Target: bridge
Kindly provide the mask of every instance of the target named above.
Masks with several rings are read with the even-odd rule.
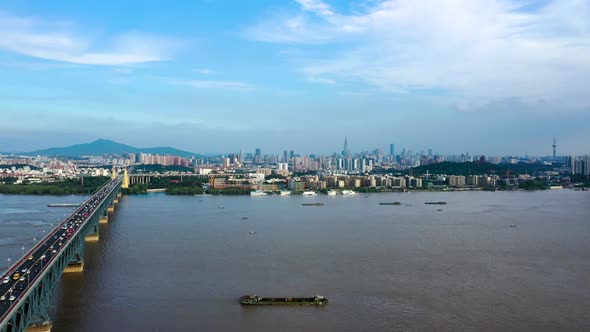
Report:
[[[149,173],[140,173],[136,174],[129,174],[128,176],[129,180],[129,184],[137,184],[135,183],[145,184],[150,183],[152,178],[158,178],[171,176],[188,177],[195,177],[199,178],[208,179],[210,175],[196,174],[192,173],[180,174],[171,174]]]
[[[114,211],[114,207],[118,202],[121,187],[127,184],[128,180],[123,177],[116,177],[104,185],[75,211],[63,221],[3,274],[0,280],[0,332],[42,331],[49,332],[51,328],[51,324],[48,312],[52,304],[54,289],[62,273],[73,273],[83,271],[84,266],[83,255],[85,241],[99,241],[99,224],[108,222],[108,212]]]

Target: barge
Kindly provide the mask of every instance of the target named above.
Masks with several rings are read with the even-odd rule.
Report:
[[[46,206],[51,207],[79,207],[80,205],[81,204],[73,203],[56,203],[52,204],[49,204]]]
[[[318,306],[327,304],[328,300],[324,296],[317,295],[314,297],[292,298],[282,297],[275,298],[267,297],[261,297],[257,295],[244,295],[241,299],[241,304],[244,305],[297,305],[301,306],[306,305],[314,305]]]
[[[429,204],[442,205],[446,205],[447,203],[443,201],[438,201],[440,202],[425,202],[425,204]]]
[[[378,204],[382,205],[400,205],[403,203],[399,202],[382,202]]]
[[[324,206],[324,203],[303,203],[302,206]]]

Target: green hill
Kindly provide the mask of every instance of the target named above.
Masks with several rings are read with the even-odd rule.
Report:
[[[199,155],[190,152],[167,147],[139,148],[105,139],[99,139],[90,143],[78,144],[66,147],[51,148],[24,153],[26,155],[59,156],[70,156],[74,157],[87,156],[114,155],[122,155],[125,153],[146,153],[164,155],[175,155],[184,157],[199,156]]]

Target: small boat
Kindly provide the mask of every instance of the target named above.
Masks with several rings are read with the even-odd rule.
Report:
[[[327,192],[327,195],[333,196],[338,194],[337,193],[335,190],[330,190]]]
[[[218,206],[218,209],[224,209],[224,206]]]
[[[256,232],[254,231],[250,231],[249,234],[256,234]]]
[[[509,226],[509,227],[514,228],[515,228],[518,226],[514,224],[510,225]]]
[[[249,218],[247,217],[241,217],[241,220],[246,220]]]
[[[358,194],[355,191],[351,190],[343,190],[342,193],[342,195],[353,195]]]
[[[312,196],[317,195],[317,193],[313,191],[304,191],[302,194],[302,195],[307,196]]]
[[[399,202],[383,202],[379,203],[379,205],[400,205],[403,203]]]
[[[438,209],[435,211],[443,211],[443,209]]]
[[[302,206],[324,206],[324,203],[303,203]]]
[[[328,300],[323,296],[317,295],[313,297],[293,298],[279,298],[261,297],[257,295],[244,295],[241,299],[241,304],[244,305],[301,305],[299,306],[308,305],[314,305],[318,306],[327,304]]]
[[[439,201],[437,202],[425,202],[425,204],[441,205],[446,205],[447,203],[443,201]]]
[[[283,196],[291,195],[291,191],[280,191],[280,194],[278,195]]]
[[[250,192],[250,195],[253,196],[266,196],[267,194],[267,193],[261,190],[258,190]]]

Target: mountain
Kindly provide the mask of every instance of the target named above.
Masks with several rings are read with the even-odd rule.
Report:
[[[66,147],[50,148],[24,153],[25,155],[62,156],[69,156],[76,157],[94,155],[92,156],[107,155],[121,155],[125,153],[146,153],[164,155],[175,155],[184,157],[199,156],[198,154],[193,153],[168,147],[139,148],[105,139],[99,139],[90,143],[78,144]]]

